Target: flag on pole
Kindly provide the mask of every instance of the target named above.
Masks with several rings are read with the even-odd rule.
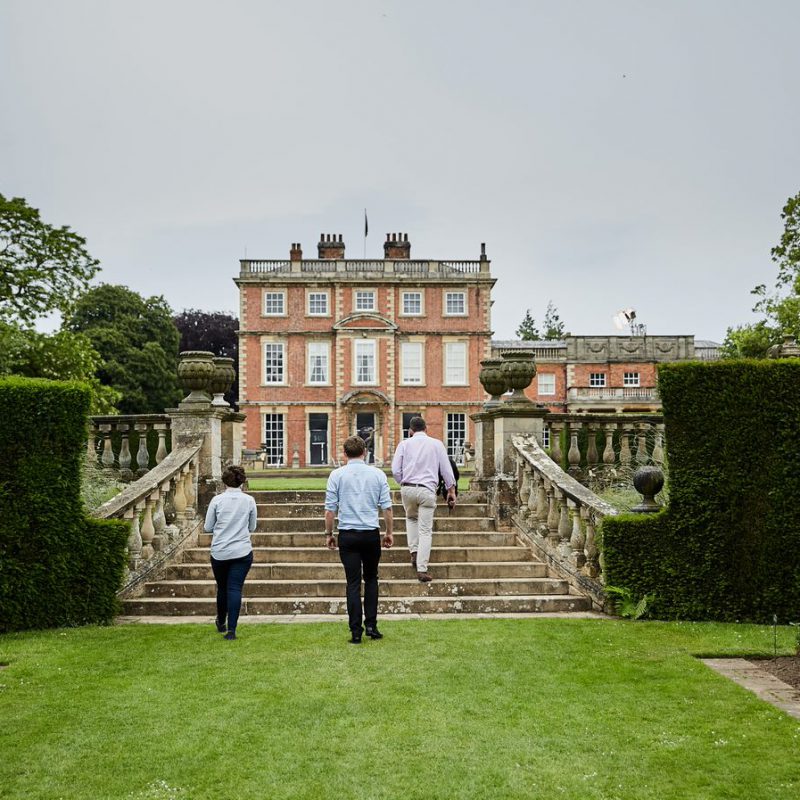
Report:
[[[368,222],[367,211],[365,208],[365,212],[364,233],[365,239],[368,235]]]

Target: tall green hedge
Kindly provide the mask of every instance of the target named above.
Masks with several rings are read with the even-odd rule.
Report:
[[[80,498],[81,462],[85,455],[89,391],[80,383],[18,378],[0,379],[0,572],[0,631],[108,622],[116,611],[116,594],[124,572],[128,524],[122,521],[101,521],[87,518]]]
[[[783,621],[800,621],[800,360],[667,364],[659,367],[659,387],[663,402],[667,450],[670,467],[670,501],[668,509],[653,516],[631,515],[604,520],[602,535],[607,584],[629,588],[635,598],[653,594],[652,614],[664,618],[771,621],[774,613]]]

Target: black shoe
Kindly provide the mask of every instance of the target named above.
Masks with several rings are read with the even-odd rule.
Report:
[[[347,641],[352,644],[361,644],[362,640],[362,636],[359,632],[359,634],[352,634],[351,638]]]
[[[224,621],[220,622],[219,619],[216,619],[215,622],[217,632],[221,633],[225,633],[227,630],[227,626]]]
[[[235,631],[229,631],[224,635],[224,639],[227,640],[236,640],[236,635]]]
[[[366,635],[370,638],[374,640],[378,640],[383,638],[383,634],[380,633],[376,627],[374,628],[366,628]]]

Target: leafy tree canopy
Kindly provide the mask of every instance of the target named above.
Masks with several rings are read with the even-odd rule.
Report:
[[[84,333],[100,355],[102,362],[96,374],[104,385],[112,386],[123,394],[119,404],[121,413],[160,413],[179,402],[181,395],[177,381],[177,360],[180,335],[172,320],[172,311],[162,296],[145,298],[124,286],[102,284],[91,289],[78,299],[71,314],[64,322],[65,330]]]
[[[23,198],[8,199],[0,193],[0,320],[13,321],[29,324],[36,319],[53,311],[68,313],[73,303],[99,269],[99,262],[91,257],[85,247],[85,239],[65,227],[55,228],[42,221],[38,210],[29,206]]]
[[[535,320],[531,315],[530,309],[526,309],[526,315],[515,333],[522,341],[553,340],[558,340],[565,336],[564,324],[557,310],[552,301],[548,301],[543,324],[543,330],[540,331]]]
[[[102,385],[96,374],[100,364],[100,356],[85,335],[62,330],[53,334],[46,334],[18,325],[0,322],[0,375],[14,375],[55,380],[78,380],[88,385],[91,393],[90,414],[116,414],[116,404],[120,398],[120,393],[110,386]]]
[[[770,290],[762,283],[751,291],[758,299],[753,308],[754,312],[762,314],[764,318],[756,323],[729,328],[722,349],[722,356],[728,358],[746,357],[765,358],[770,346],[779,343],[783,335],[791,335],[800,340],[800,193],[788,199],[782,211],[781,217],[784,222],[784,229],[779,243],[771,251],[772,260],[777,265],[778,271],[774,289]]]
[[[179,350],[201,350],[210,351],[219,356],[233,358],[237,376],[230,390],[224,397],[233,406],[238,398],[238,318],[232,314],[223,312],[206,312],[196,309],[186,309],[174,317],[174,322],[181,336]]]

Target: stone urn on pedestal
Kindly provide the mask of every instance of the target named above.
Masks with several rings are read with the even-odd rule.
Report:
[[[213,395],[212,406],[217,407],[229,407],[229,403],[225,401],[224,396],[230,389],[233,384],[236,375],[234,367],[234,359],[227,357],[213,357],[214,370],[210,385],[210,390]]]
[[[487,359],[480,362],[482,368],[479,374],[479,379],[484,389],[490,396],[490,400],[484,403],[486,408],[500,406],[500,397],[507,389],[506,379],[503,369],[503,359]]]
[[[183,399],[182,404],[202,404],[207,405],[212,401],[209,392],[209,387],[215,371],[214,354],[208,351],[185,351],[180,353],[177,371],[180,384],[184,391],[189,391],[188,395]]]
[[[529,351],[522,350],[503,353],[502,371],[506,381],[506,389],[513,389],[513,393],[507,402],[532,404],[530,399],[526,397],[524,391],[530,384],[536,373],[536,366],[534,360],[534,354]]]
[[[658,466],[642,466],[635,471],[633,478],[633,483],[637,492],[642,495],[642,501],[631,509],[632,512],[641,513],[651,513],[659,511],[661,507],[654,498],[664,487],[664,473]]]

